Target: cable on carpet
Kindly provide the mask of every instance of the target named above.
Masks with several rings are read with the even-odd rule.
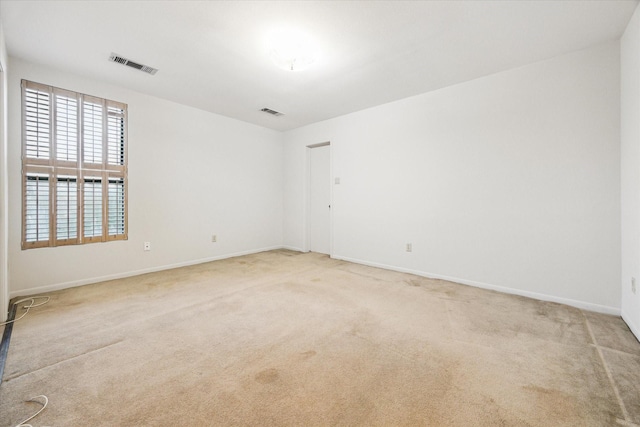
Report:
[[[43,406],[34,414],[16,425],[16,427],[34,427],[30,424],[24,424],[26,423],[34,418],[38,415],[46,408],[48,404],[48,400],[47,396],[43,395],[39,395],[32,398],[26,401],[27,402],[34,402],[39,404]],[[44,401],[44,402],[41,401],[36,399],[40,399]]]
[[[21,319],[27,315],[30,309],[44,305],[50,301],[50,296],[35,296],[31,297],[24,298],[14,302],[13,305],[17,305],[23,302],[27,301],[31,301],[31,303],[22,307],[22,308],[26,310],[19,318],[0,323],[0,327],[17,321]],[[44,301],[40,303],[36,304],[36,300],[40,299],[44,299]]]

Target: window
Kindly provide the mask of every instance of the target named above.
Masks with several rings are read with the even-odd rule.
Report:
[[[23,126],[22,159],[23,189],[23,230],[22,249],[89,243],[127,239],[127,104],[112,101],[23,80],[22,85]]]

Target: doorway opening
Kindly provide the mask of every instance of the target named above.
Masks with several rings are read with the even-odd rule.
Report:
[[[306,229],[307,251],[331,255],[331,185],[331,159],[330,142],[307,146],[307,153],[308,177],[307,184],[307,208]]]

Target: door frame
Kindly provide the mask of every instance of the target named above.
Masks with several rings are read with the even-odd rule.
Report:
[[[333,175],[333,160],[332,162],[333,152],[330,141],[307,145],[305,151],[306,158],[305,169],[304,196],[303,225],[304,225],[303,240],[303,252],[310,252],[309,245],[309,225],[310,205],[311,197],[310,193],[311,181],[311,169],[310,165],[311,161],[311,150],[320,147],[329,146],[329,168],[330,184],[329,202],[331,207],[329,214],[329,257],[333,258],[333,213],[334,209],[333,204],[333,185],[331,185],[331,178]]]
[[[10,302],[8,265],[8,207],[7,202],[8,198],[7,145],[7,99],[8,101],[6,78],[6,65],[3,58],[0,57],[0,276],[0,322],[6,321]],[[0,30],[0,37],[2,33]],[[2,43],[4,46],[4,39]]]

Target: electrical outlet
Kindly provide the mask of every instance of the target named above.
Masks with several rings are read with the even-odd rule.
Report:
[[[150,251],[151,249],[151,243],[149,242],[144,242],[144,251]]]
[[[636,281],[635,277],[632,277],[631,280],[631,289],[634,294],[636,293]]]
[[[217,235],[212,235],[211,240],[211,242],[215,243],[216,241],[217,243]]]
[[[334,179],[334,183],[336,184],[340,184],[340,177],[335,177]]]
[[[412,252],[412,243],[407,243],[406,246],[406,252]]]

